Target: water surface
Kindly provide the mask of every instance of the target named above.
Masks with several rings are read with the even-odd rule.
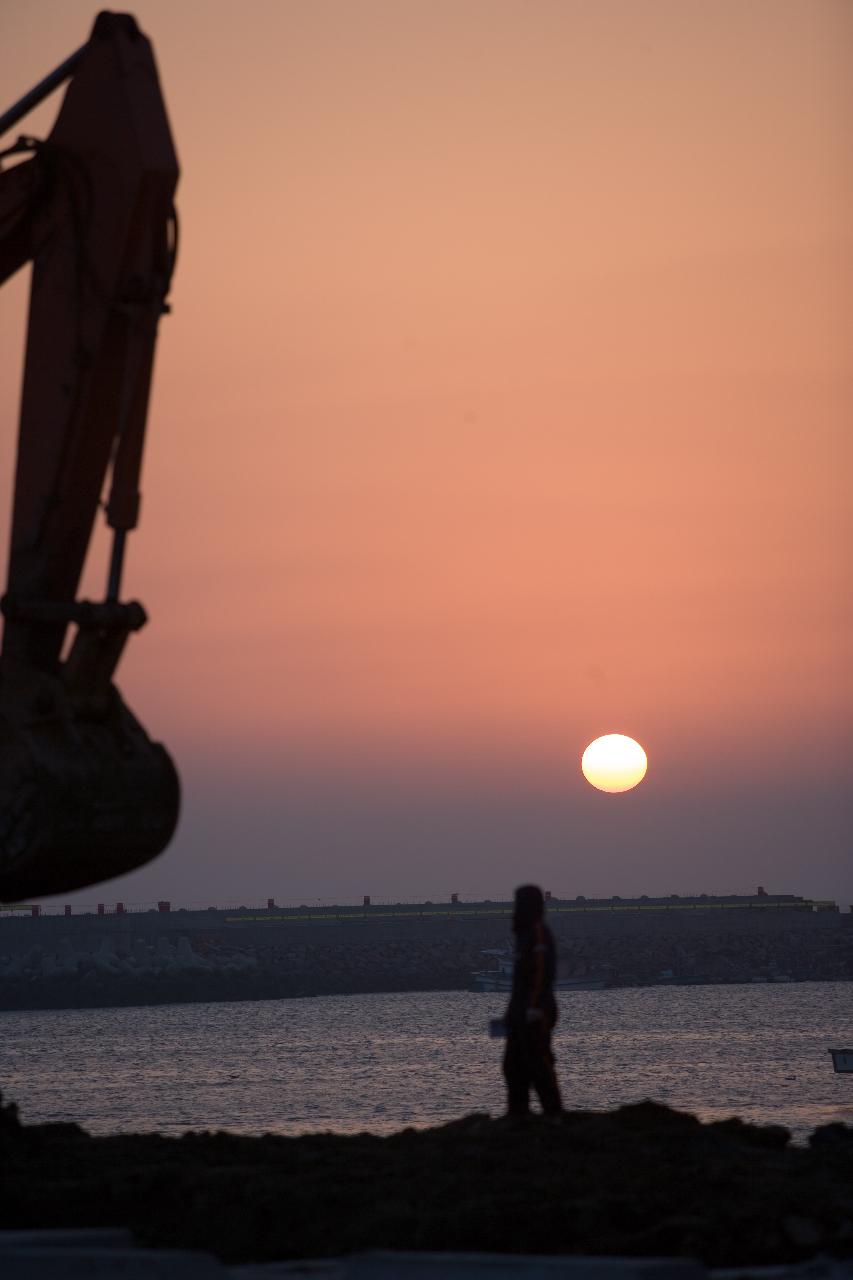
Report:
[[[504,1101],[500,1067],[501,1043],[487,1039],[487,1019],[503,1012],[500,994],[431,992],[113,1009],[9,1012],[0,1014],[0,1089],[18,1103],[25,1122],[75,1121],[95,1134],[153,1130],[175,1134],[190,1128],[289,1134],[318,1130],[384,1132],[442,1123],[476,1110],[500,1114]],[[711,1119],[736,1114],[753,1122],[785,1124],[802,1141],[815,1126],[837,1120],[853,1124],[853,1075],[835,1075],[827,1048],[853,1042],[853,983],[648,988],[561,994],[561,1024],[554,1042],[566,1107],[600,1110],[648,1097]]]

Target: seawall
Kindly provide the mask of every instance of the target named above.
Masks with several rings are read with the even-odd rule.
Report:
[[[472,986],[472,973],[496,963],[482,952],[511,946],[508,904],[467,904],[456,911],[426,903],[421,907],[367,909],[184,911],[0,919],[0,1009],[97,1006],[290,997],[354,992],[463,989]],[[593,979],[617,986],[669,983],[853,980],[853,917],[833,911],[747,909],[577,911],[554,905],[547,916],[558,942],[561,976]]]

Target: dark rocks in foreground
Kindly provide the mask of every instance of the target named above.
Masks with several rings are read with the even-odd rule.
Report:
[[[189,1133],[177,1139],[152,1134],[93,1138],[73,1124],[21,1127],[13,1107],[0,1109],[0,1228],[127,1225],[148,1246],[205,1249],[230,1262],[338,1255],[369,1248],[643,1256],[694,1256],[710,1267],[787,1263],[822,1255],[853,1257],[853,1128],[836,1124],[817,1129],[808,1148],[790,1147],[785,1129],[747,1125],[738,1120],[704,1125],[692,1116],[648,1102],[607,1113],[569,1113],[556,1125],[537,1117],[521,1124],[474,1114],[433,1130],[408,1130],[388,1136],[316,1134],[296,1138],[231,1136],[223,1133]]]

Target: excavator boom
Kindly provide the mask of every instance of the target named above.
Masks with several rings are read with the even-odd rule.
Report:
[[[22,137],[3,154],[19,161],[0,173],[0,283],[29,259],[33,266],[22,396],[0,671],[0,901],[65,892],[132,870],[165,849],[178,820],[179,792],[176,771],[163,747],[151,741],[111,681],[128,636],[146,622],[143,606],[119,601],[126,536],[138,524],[140,472],[157,326],[166,306],[176,247],[174,198],[178,167],[150,43],[129,15],[100,13],[88,42],[0,120],[1,132],[66,78],[70,82],[53,128],[45,141]],[[78,601],[77,594],[95,520],[101,505],[114,534],[104,601]]]

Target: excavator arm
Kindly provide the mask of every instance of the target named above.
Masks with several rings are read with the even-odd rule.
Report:
[[[139,517],[139,480],[157,326],[165,306],[177,247],[173,197],[179,172],[150,43],[129,15],[100,13],[88,42],[0,120],[0,134],[65,79],[71,79],[53,129],[44,142],[22,137],[0,156],[18,161],[0,172],[0,283],[30,259],[33,267],[22,397],[0,671],[0,901],[71,891],[131,870],[162,852],[174,833],[180,791],[174,766],[163,747],[151,741],[111,681],[129,635],[147,621],[141,604],[119,600],[126,539]],[[95,602],[76,599],[94,524],[100,506],[113,533],[105,599]]]

